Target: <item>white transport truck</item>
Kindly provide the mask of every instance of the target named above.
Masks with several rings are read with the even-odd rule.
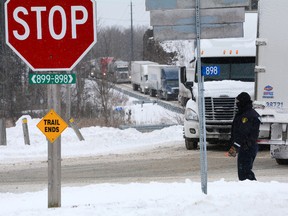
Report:
[[[246,13],[244,25],[244,38],[217,39],[201,40],[201,62],[202,66],[216,66],[220,67],[220,76],[205,77],[204,87],[206,128],[206,136],[207,142],[214,144],[220,141],[226,143],[230,138],[230,134],[232,122],[237,110],[235,99],[238,94],[244,91],[249,93],[253,99],[254,95],[255,65],[256,48],[255,44],[257,28],[257,13]],[[181,74],[182,80],[188,89],[191,89],[191,97],[188,101],[185,108],[184,127],[184,135],[186,148],[189,150],[197,148],[200,134],[199,131],[198,93],[197,66],[196,56],[195,60],[187,71],[190,79],[187,77],[182,69]]]
[[[131,81],[132,87],[134,91],[138,91],[138,90],[143,93],[146,94],[148,93],[148,75],[147,66],[150,65],[157,65],[158,63],[150,61],[133,61],[131,64],[131,69],[130,73],[131,77]]]
[[[288,13],[287,15],[288,4],[288,0],[277,0],[273,1],[269,0],[259,0],[258,5],[258,17],[259,21],[257,43],[256,78],[256,82],[255,103],[257,112],[261,115],[262,123],[260,127],[260,134],[258,143],[267,144],[271,144],[270,149],[272,158],[275,158],[278,164],[288,164],[288,96],[287,92],[288,86],[288,63],[287,59],[288,41],[288,29],[287,25]]]
[[[169,100],[177,100],[178,96],[179,88],[179,68],[178,66],[168,65],[149,65],[147,66],[148,76],[148,89],[150,96],[154,97],[156,96],[162,99]]]

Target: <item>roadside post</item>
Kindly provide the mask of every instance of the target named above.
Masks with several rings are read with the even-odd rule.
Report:
[[[76,74],[61,73],[61,71],[71,71],[89,51],[96,43],[96,4],[95,0],[65,0],[61,1],[47,0],[43,1],[39,0],[31,0],[27,1],[19,0],[7,0],[5,3],[5,28],[6,44],[36,73],[29,75],[29,84],[48,84],[47,88],[48,94],[48,107],[49,113],[39,122],[38,126],[46,136],[48,140],[48,208],[61,207],[61,133],[65,128],[66,122],[61,120],[61,103],[60,90],[61,84],[72,84],[76,82]],[[54,116],[60,117],[54,120]],[[59,129],[63,127],[63,130]]]
[[[6,129],[6,123],[5,118],[0,118],[0,145],[5,146],[7,146]]]
[[[28,122],[27,118],[23,118],[22,121],[22,126],[23,130],[24,140],[25,145],[30,145],[29,131],[28,128]]]
[[[170,40],[195,40],[197,45],[197,69],[199,89],[198,87],[199,113],[200,146],[201,184],[202,192],[207,194],[207,155],[206,134],[205,111],[205,97],[204,76],[207,76],[201,73],[201,39],[230,38],[243,37],[243,23],[245,19],[245,6],[249,6],[249,0],[235,0],[233,1],[219,0],[153,0],[146,0],[146,10],[150,11],[150,23],[153,27],[154,39],[159,41]],[[211,73],[208,70],[208,75],[212,75],[215,71]],[[218,66],[211,68],[217,70]]]
[[[73,118],[72,117],[69,121],[69,124],[76,134],[78,138],[80,141],[84,141],[84,138],[81,133],[78,127]]]

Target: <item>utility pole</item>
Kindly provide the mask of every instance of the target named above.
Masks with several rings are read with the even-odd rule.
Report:
[[[134,61],[134,38],[133,23],[133,10],[132,1],[130,2],[131,16],[131,42],[130,40],[131,46],[131,50],[130,55],[131,53],[130,60],[131,62]]]

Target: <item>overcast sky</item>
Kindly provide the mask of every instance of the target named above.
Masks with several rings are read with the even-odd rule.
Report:
[[[97,4],[97,10],[98,14],[97,17],[99,21],[100,19],[100,25],[104,25],[106,26],[117,25],[127,27],[131,28],[130,27],[131,21],[130,4],[131,0],[96,0]],[[150,17],[149,12],[146,11],[145,6],[145,0],[132,0],[133,10],[133,25],[136,26],[141,25],[150,26]]]

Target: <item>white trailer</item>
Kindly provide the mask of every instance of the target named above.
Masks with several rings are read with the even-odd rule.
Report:
[[[260,127],[259,144],[271,144],[270,149],[272,158],[275,158],[278,164],[288,164],[288,110],[287,81],[288,67],[287,67],[288,33],[287,22],[288,16],[287,12],[288,4],[288,0],[259,0],[258,7],[259,19],[257,45],[256,79],[256,100],[255,104],[258,112],[261,115],[262,123]]]
[[[133,61],[131,64],[131,69],[130,73],[131,77],[131,81],[132,87],[134,91],[139,91],[146,94],[148,91],[147,83],[148,79],[147,65],[156,65],[159,63],[148,61]]]
[[[179,91],[179,69],[181,69],[177,66],[169,65],[149,65],[147,66],[148,76],[148,89],[150,96],[155,97],[156,95],[160,98],[162,98],[166,100],[177,100]]]
[[[201,40],[201,62],[202,66],[220,66],[220,76],[205,77],[204,87],[206,128],[206,138],[208,142],[216,144],[220,142],[225,143],[230,139],[231,127],[233,119],[237,111],[236,103],[235,99],[239,93],[244,91],[249,93],[253,99],[254,95],[254,85],[255,75],[254,70],[255,66],[256,46],[255,46],[257,27],[257,13],[246,13],[244,25],[244,38],[215,39]],[[184,79],[183,83],[187,88],[191,89],[191,97],[188,101],[185,108],[184,127],[184,135],[186,148],[189,150],[197,148],[200,136],[199,129],[198,94],[198,83],[196,71],[197,55],[189,71],[190,77],[186,76],[186,80]]]

